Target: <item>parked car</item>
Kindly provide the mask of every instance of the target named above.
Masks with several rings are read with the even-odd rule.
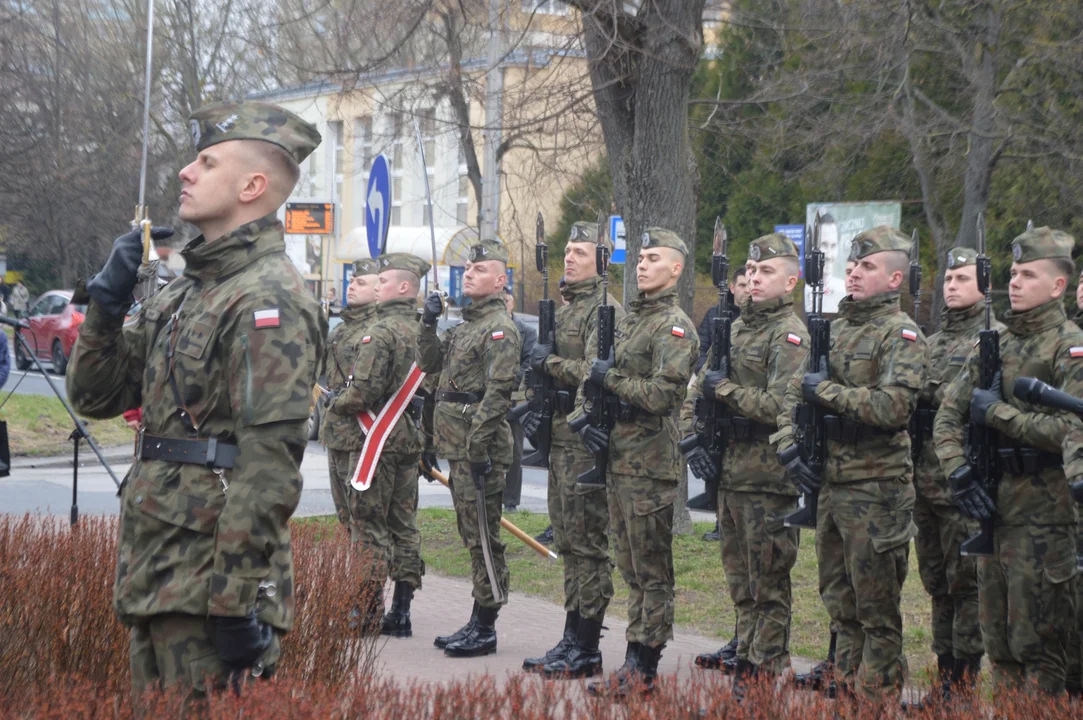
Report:
[[[55,290],[44,293],[31,306],[26,321],[30,327],[18,331],[40,361],[51,363],[55,374],[64,375],[79,328],[85,317],[88,306],[71,302],[73,290]],[[25,370],[31,366],[32,360],[23,350],[21,343],[15,343],[15,364],[18,369]]]

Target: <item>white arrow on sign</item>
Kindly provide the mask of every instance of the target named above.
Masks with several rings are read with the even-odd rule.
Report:
[[[383,238],[384,226],[382,215],[383,211],[383,195],[378,190],[374,184],[370,191],[367,199],[369,211],[375,223],[377,230],[377,245],[381,250],[385,247]]]

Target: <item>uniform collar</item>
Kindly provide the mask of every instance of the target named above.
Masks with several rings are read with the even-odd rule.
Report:
[[[491,314],[497,310],[507,314],[507,310],[503,300],[504,291],[502,290],[487,297],[477,299],[473,299],[471,303],[462,309],[462,316],[465,321],[471,321],[480,319]]]
[[[793,301],[791,293],[781,297],[760,302],[747,302],[741,308],[741,319],[747,327],[758,327],[784,316],[793,314]]]
[[[243,225],[208,243],[202,235],[189,242],[181,252],[186,264],[184,275],[203,281],[210,281],[232,275],[264,256],[285,251],[283,228],[276,215],[272,213],[252,222]]]
[[[1013,334],[1019,336],[1035,335],[1048,329],[1059,326],[1065,323],[1067,318],[1062,298],[1056,298],[1046,303],[1026,311],[1018,313],[1010,310],[1005,314],[1004,322]]]
[[[979,302],[966,308],[952,309],[945,307],[941,315],[941,324],[944,332],[952,333],[971,330],[981,324],[980,319],[984,312],[984,302]]]
[[[632,311],[637,312],[675,306],[678,301],[678,292],[677,285],[664,290],[653,296],[648,296],[642,292],[638,293],[637,297],[629,303]]]
[[[862,324],[875,318],[888,315],[899,311],[900,294],[898,291],[881,293],[868,299],[860,301],[853,299],[852,295],[848,295],[841,300],[839,306],[839,316],[853,323]]]
[[[561,290],[561,296],[570,303],[580,298],[594,296],[599,289],[601,284],[601,279],[597,276],[592,277],[575,283],[566,284]]]
[[[403,297],[379,303],[378,308],[378,312],[381,317],[403,315],[416,314],[417,303],[416,298],[410,297]]]
[[[339,315],[345,323],[350,324],[367,321],[375,316],[378,308],[377,303],[373,302],[365,305],[352,307],[347,306],[340,311]]]

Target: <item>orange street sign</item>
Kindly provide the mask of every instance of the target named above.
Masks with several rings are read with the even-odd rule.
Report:
[[[330,203],[287,203],[286,208],[285,233],[290,234],[306,234],[329,235],[334,233],[334,205]]]

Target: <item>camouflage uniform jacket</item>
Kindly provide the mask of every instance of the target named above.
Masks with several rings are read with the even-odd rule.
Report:
[[[372,303],[364,306],[344,308],[340,314],[343,322],[331,332],[328,338],[321,376],[327,375],[327,389],[340,391],[344,389],[351,374],[364,336],[376,320],[377,305]],[[364,435],[355,417],[348,417],[327,411],[326,407],[321,416],[320,440],[327,448],[346,451],[360,451],[363,445]]]
[[[555,380],[559,390],[570,393],[570,402],[574,404],[577,389],[589,373],[590,365],[597,352],[596,346],[588,347],[587,340],[597,321],[597,309],[602,299],[600,278],[595,277],[563,287],[562,295],[569,305],[557,307],[555,319],[555,352],[546,361],[546,370]],[[581,440],[567,427],[567,414],[558,409],[554,409],[552,424],[552,446],[581,448]],[[615,307],[615,317],[619,320],[625,313],[623,307],[609,294],[606,302]]]
[[[808,332],[794,312],[792,297],[786,296],[770,301],[746,303],[731,329],[731,357],[729,381],[720,383],[716,390],[716,397],[728,406],[732,413],[756,424],[745,439],[737,439],[731,431],[723,462],[720,486],[730,491],[761,492],[795,496],[799,493],[785,477],[769,438],[774,433],[785,389],[808,352]],[[712,358],[709,351],[708,359],[691,386],[681,411],[682,436],[695,433],[693,413],[696,398],[700,396],[700,385]]]
[[[205,466],[158,460],[136,460],[122,493],[114,605],[124,622],[164,613],[242,617],[257,607],[259,584],[273,581],[278,592],[258,602],[260,620],[287,631],[294,617],[293,563],[288,522],[299,501],[302,485],[300,466],[307,441],[306,426],[326,331],[317,306],[285,251],[282,225],[270,214],[208,243],[200,236],[184,248],[185,273],[154,296],[122,330],[123,317],[108,315],[92,301],[72,354],[69,393],[73,405],[84,415],[103,419],[142,405],[144,430],[150,436],[186,439],[193,424],[200,438],[216,437],[239,447],[233,468],[217,472]]]
[[[608,472],[677,482],[681,467],[681,454],[678,448],[677,424],[672,416],[684,400],[686,388],[698,356],[698,337],[691,321],[678,304],[677,288],[673,287],[651,297],[641,293],[630,304],[630,312],[615,323],[615,365],[605,376],[605,387],[634,409],[634,418],[627,422],[617,422],[610,435]],[[597,347],[597,329],[595,325],[588,338],[588,347]],[[582,412],[583,392],[581,386],[574,416]]]
[[[926,367],[927,373],[925,385],[919,396],[919,407],[935,410],[940,406],[946,389],[962,369],[969,353],[974,348],[980,330],[984,328],[984,303],[980,302],[970,307],[956,310],[946,309],[941,313],[941,330],[927,339],[926,354]],[[952,493],[936,456],[935,446],[931,437],[924,437],[915,472],[915,488],[927,502],[940,505],[953,505]],[[1005,327],[994,318],[993,327],[1002,333]]]
[[[368,410],[377,415],[403,385],[414,361],[418,324],[415,298],[406,298],[380,303],[375,321],[368,324],[365,334],[360,338],[352,371],[353,381],[331,406],[329,414],[352,421],[357,426],[357,413]],[[386,441],[383,451],[405,454],[420,453],[423,445],[422,435],[411,411],[406,411],[399,419]]]
[[[820,384],[816,393],[822,404],[832,414],[880,432],[853,442],[828,439],[824,482],[845,483],[912,477],[911,446],[907,426],[924,382],[924,338],[912,320],[899,309],[899,292],[888,292],[863,301],[847,296],[840,303],[839,316],[831,325],[829,380]],[[792,444],[794,412],[801,400],[801,382],[808,365],[808,358],[791,379],[778,420],[779,432],[774,437],[780,450]]]
[[[487,458],[495,464],[509,465],[512,460],[511,431],[505,416],[511,405],[511,397],[519,364],[520,341],[517,329],[507,311],[501,293],[474,302],[461,311],[464,322],[449,329],[441,341],[434,326],[421,325],[417,343],[417,363],[426,373],[440,373],[438,391],[473,393],[483,396],[478,402],[469,404],[437,401],[433,419],[437,451],[451,461],[484,462]]]
[[[1076,523],[1075,509],[1065,477],[1076,479],[1083,475],[1083,456],[1071,450],[1078,446],[1083,425],[1072,415],[1025,402],[1014,397],[1012,391],[1016,378],[1026,376],[1035,377],[1076,397],[1083,395],[1083,332],[1067,319],[1061,299],[1056,299],[1024,312],[1008,312],[1004,318],[1008,329],[999,338],[1004,401],[991,406],[985,420],[1012,443],[1051,453],[1063,453],[1070,462],[1064,467],[1049,467],[1037,473],[1014,475],[1005,470],[1000,483],[997,503],[999,520],[1005,525],[1058,525]],[[934,425],[936,451],[945,477],[965,463],[964,435],[969,418],[971,394],[977,384],[980,358],[976,348],[968,356],[963,368],[945,391]]]

